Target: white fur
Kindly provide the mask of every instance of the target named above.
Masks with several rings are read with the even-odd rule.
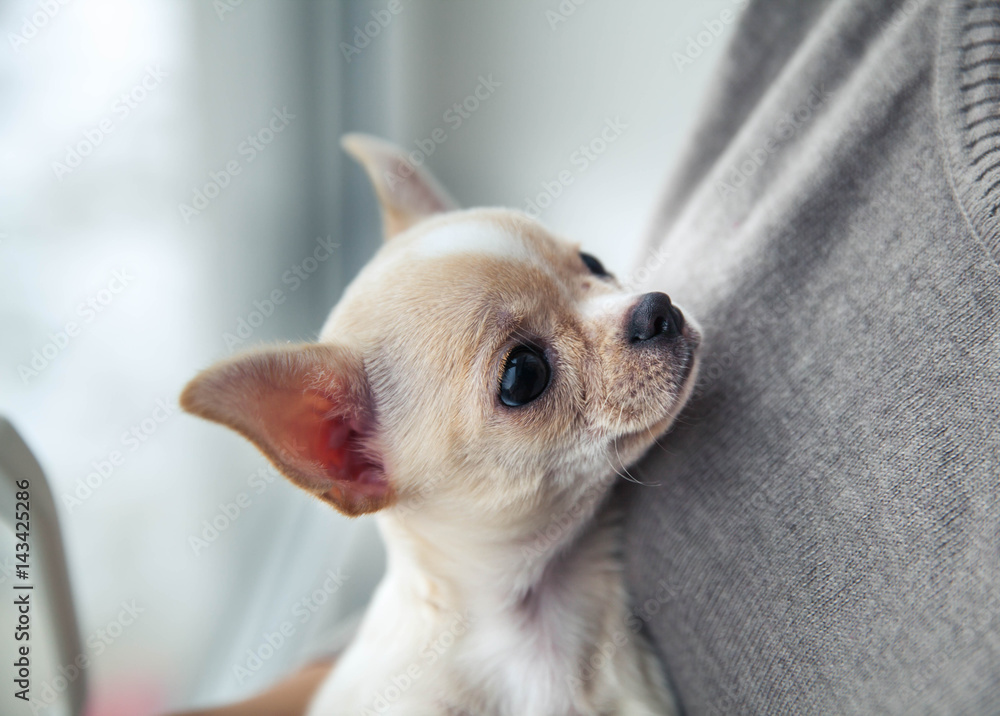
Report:
[[[471,222],[459,224],[446,224],[430,230],[416,239],[412,250],[421,258],[439,258],[460,254],[476,254],[504,259],[524,260],[530,257],[527,249],[519,238],[495,223],[487,222]]]
[[[479,699],[468,711],[469,716],[668,716],[675,713],[672,700],[658,676],[660,668],[628,620],[627,602],[614,549],[619,537],[612,515],[579,532],[599,505],[594,498],[574,527],[529,563],[515,544],[500,546],[473,533],[435,535],[431,524],[408,525],[390,510],[377,518],[389,551],[389,569],[350,648],[344,654],[312,704],[309,715],[374,714],[397,716],[457,716],[466,712],[449,709],[441,694],[452,694],[456,704],[469,691]],[[440,584],[417,564],[407,534],[409,526],[434,541],[453,542],[451,576],[466,575],[452,584],[450,593],[435,593]],[[574,545],[566,564],[558,573],[536,581],[537,607],[525,611],[518,598],[520,577],[547,562],[568,542]],[[579,680],[578,664],[591,658],[596,666],[586,685]],[[595,660],[592,650],[595,644],[603,647]],[[552,516],[535,521],[542,529]]]

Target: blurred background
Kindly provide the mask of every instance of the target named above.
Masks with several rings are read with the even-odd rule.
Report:
[[[463,205],[505,205],[529,211],[624,275],[640,258],[642,236],[744,0],[538,0],[511,2],[420,0],[357,2],[265,0],[8,0],[0,5],[0,412],[13,422],[43,464],[55,493],[86,654],[91,714],[135,716],[230,700],[259,690],[309,658],[335,647],[345,618],[362,606],[382,567],[371,521],[345,519],[283,482],[249,444],[231,432],[180,414],[175,404],[184,382],[213,361],[262,342],[313,339],[342,289],[381,241],[377,211],[366,177],[339,151],[339,137],[348,130],[375,133],[417,153]],[[0,553],[0,610],[10,610],[12,551]],[[1,636],[4,683],[10,684],[10,612]],[[10,698],[5,685],[0,712],[32,713]]]

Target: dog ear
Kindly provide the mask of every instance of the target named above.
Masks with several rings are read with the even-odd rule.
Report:
[[[373,406],[361,358],[346,347],[327,344],[310,344],[262,350],[221,362],[197,375],[184,389],[180,402],[185,411],[230,427],[249,439],[295,484],[351,516],[374,512],[392,503],[394,495],[378,456],[371,452],[370,441],[374,428]]]
[[[363,166],[372,182],[381,206],[385,238],[389,239],[430,215],[457,209],[457,204],[430,173],[412,163],[400,148],[368,134],[346,134],[341,141],[342,147]]]

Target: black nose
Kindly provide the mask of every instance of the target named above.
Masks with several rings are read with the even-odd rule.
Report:
[[[682,313],[672,304],[668,295],[658,292],[645,294],[633,309],[628,325],[628,339],[633,344],[652,340],[660,337],[671,338],[679,335],[684,326],[684,319]]]

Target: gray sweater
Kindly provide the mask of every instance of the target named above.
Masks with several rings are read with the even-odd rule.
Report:
[[[646,622],[686,713],[814,714],[1000,714],[1000,416],[1000,234],[995,216],[1000,198],[1000,4],[970,0],[931,2],[766,0],[748,7],[650,236],[650,249],[663,252],[645,288],[663,289],[701,321],[706,338],[699,391],[674,430],[639,467],[638,477],[661,485],[628,489],[627,570],[639,617]]]

